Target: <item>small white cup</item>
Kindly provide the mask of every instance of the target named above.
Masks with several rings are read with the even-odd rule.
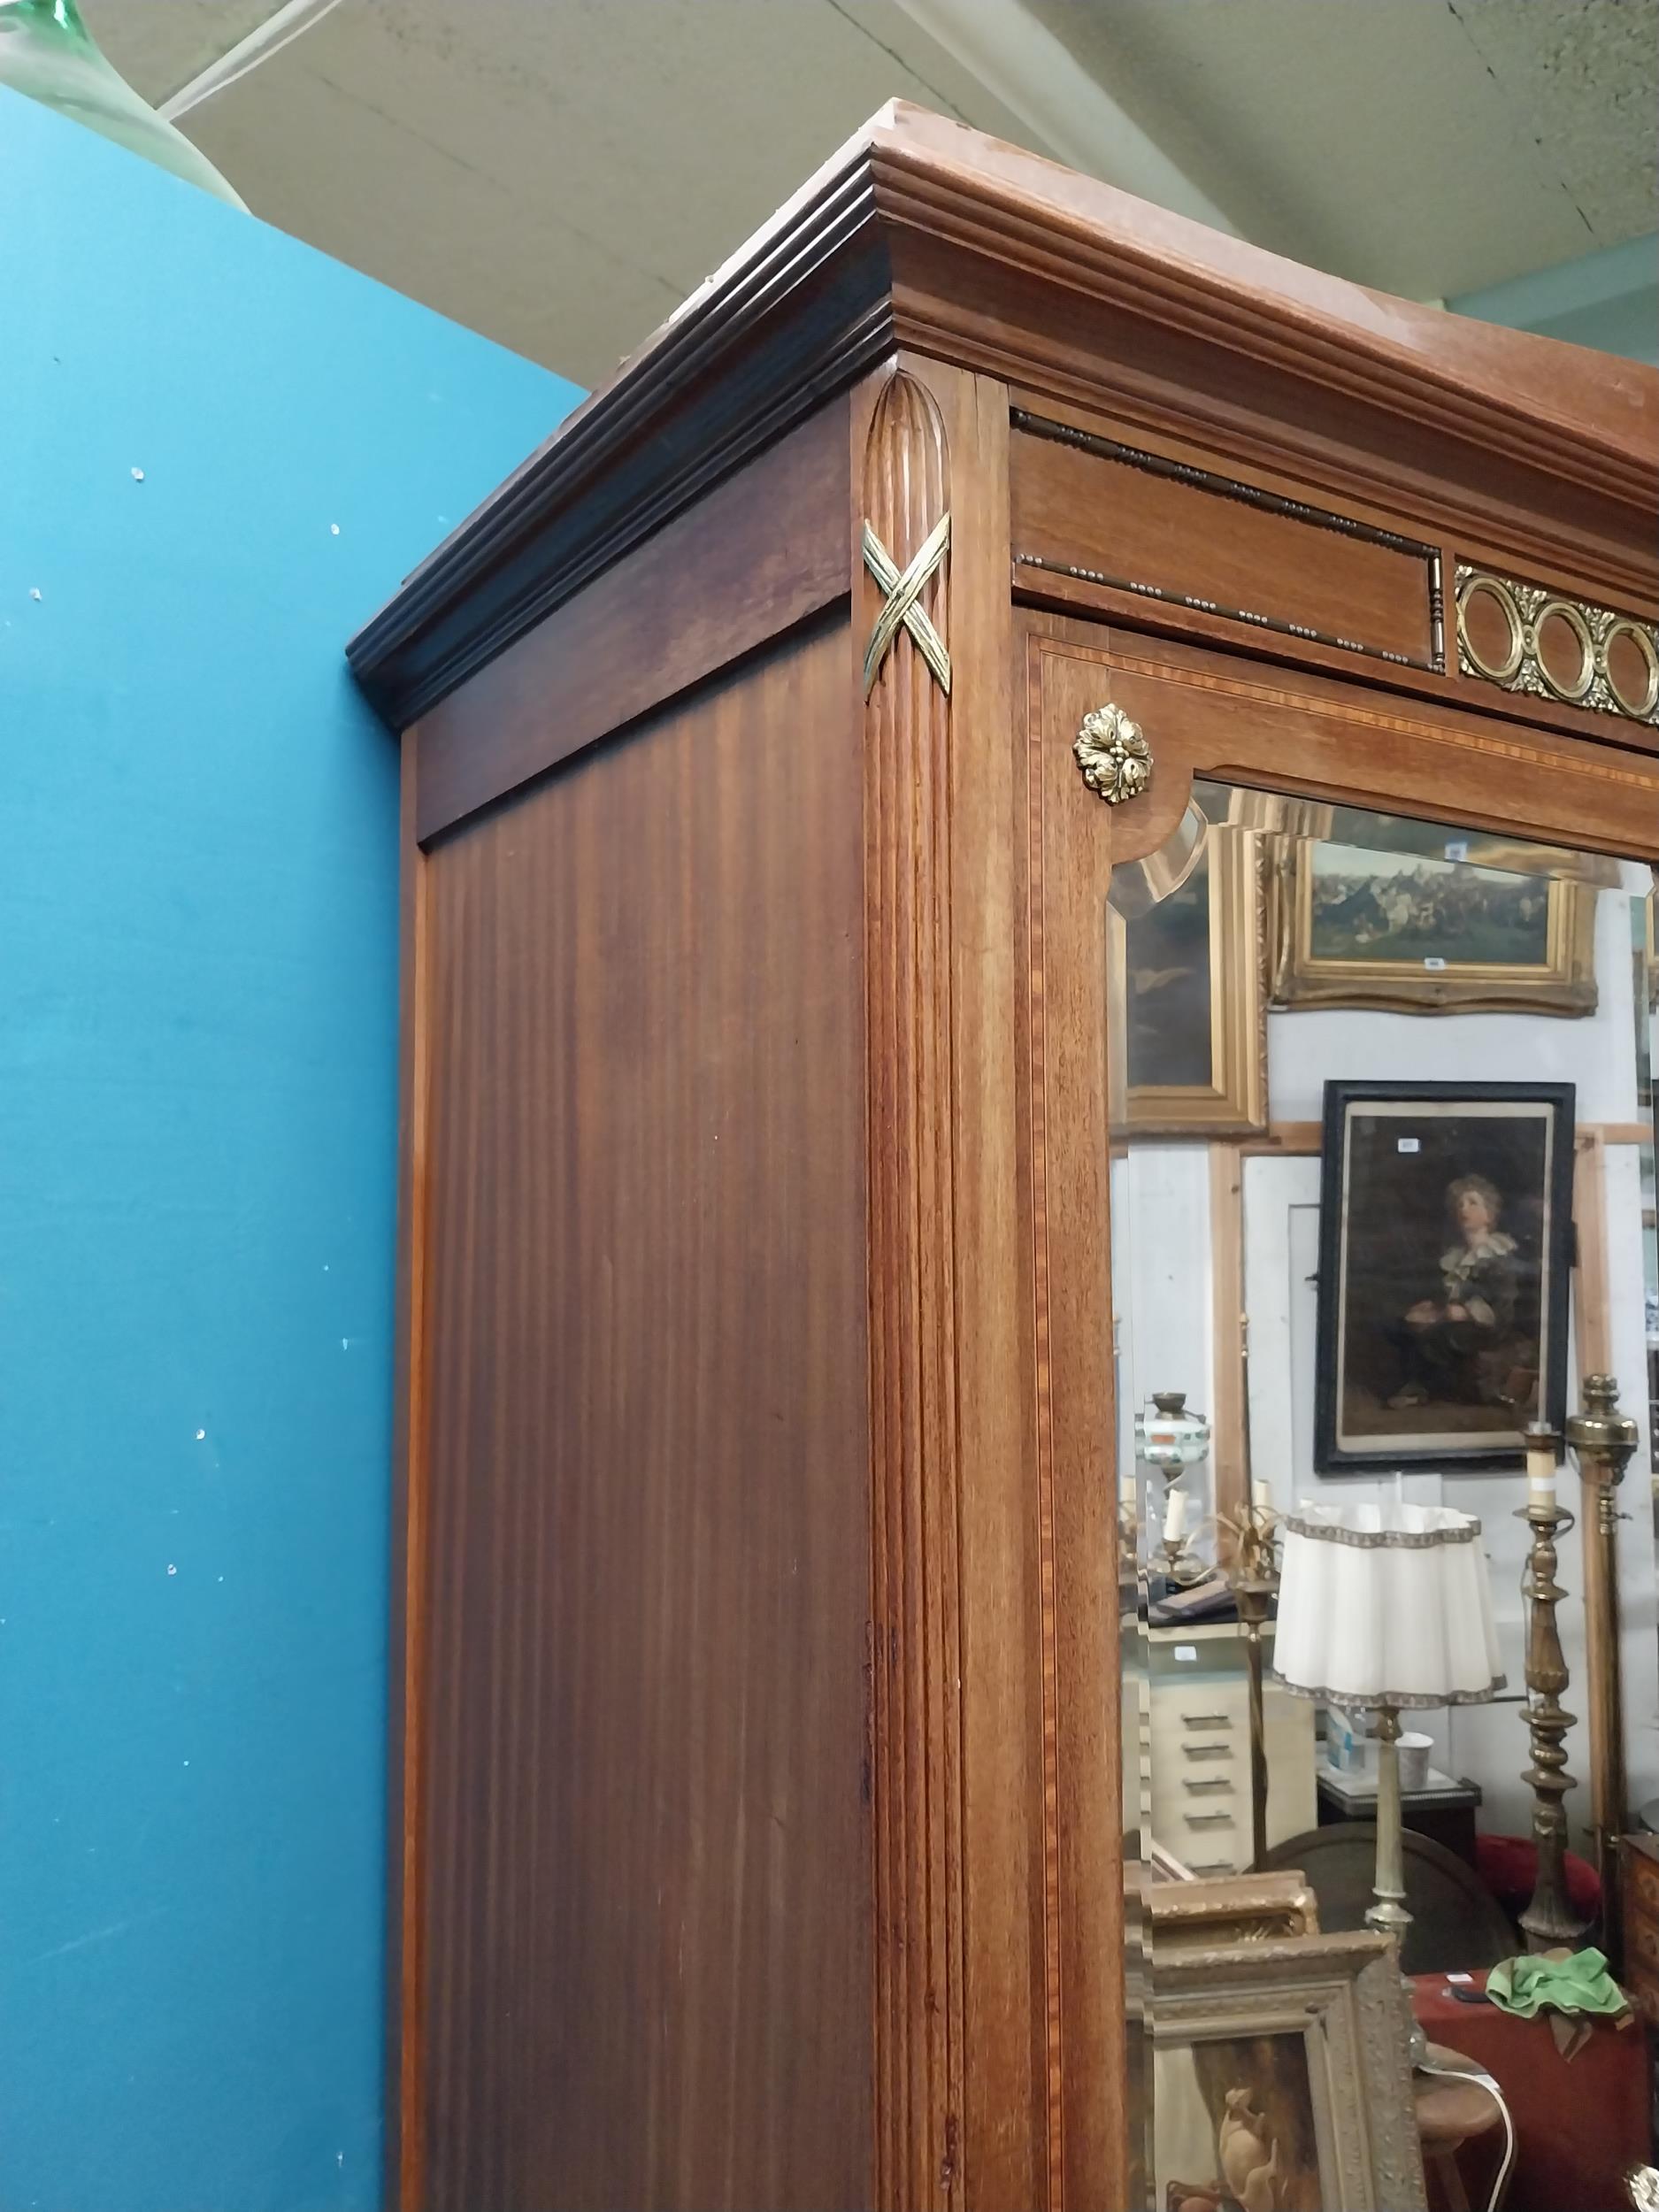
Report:
[[[1402,1793],[1420,1791],[1426,1787],[1428,1779],[1429,1758],[1433,1741],[1428,1735],[1403,1731],[1397,1741],[1400,1784]]]

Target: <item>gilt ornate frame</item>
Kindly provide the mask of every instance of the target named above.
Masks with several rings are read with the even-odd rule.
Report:
[[[1295,1939],[1318,1932],[1317,1900],[1301,1871],[1278,1870],[1216,1877],[1153,1880],[1145,1885],[1144,1904],[1157,1961],[1180,1951],[1217,1949]]]
[[[1208,1085],[1130,1084],[1114,1095],[1114,1122],[1127,1135],[1207,1138],[1261,1133],[1269,1119],[1266,1042],[1268,952],[1266,860],[1262,839],[1251,830],[1228,826],[1205,838],[1201,857],[1208,871],[1211,1082]],[[1115,1060],[1126,1067],[1128,952],[1134,925],[1114,911],[1110,916]]]
[[[1312,870],[1308,862],[1312,848],[1306,841],[1287,841],[1278,858],[1272,889],[1274,956],[1273,1005],[1279,1009],[1341,1008],[1423,1014],[1514,1011],[1574,1018],[1592,1014],[1597,1003],[1594,945],[1597,889],[1593,882],[1555,875],[1549,884],[1546,957],[1537,967],[1449,960],[1437,971],[1404,960],[1319,958],[1312,951]]]
[[[1156,2052],[1232,2039],[1281,2035],[1300,2039],[1305,2051],[1324,2203],[1352,2212],[1424,2212],[1426,2196],[1411,2093],[1405,2001],[1392,1938],[1365,1931],[1157,1955],[1154,1965],[1150,2028]]]

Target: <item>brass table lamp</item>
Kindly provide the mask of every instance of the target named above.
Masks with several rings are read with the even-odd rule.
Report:
[[[1379,1747],[1375,1901],[1365,1916],[1369,1924],[1402,1939],[1411,1917],[1405,1905],[1398,1751],[1401,1710],[1488,1701],[1503,1684],[1479,1521],[1449,1509],[1371,1504],[1307,1509],[1282,1522],[1283,1554],[1273,1672],[1291,1691],[1327,1702],[1371,1709],[1377,1713]]]
[[[1251,1502],[1236,1519],[1223,1524],[1233,1542],[1233,1566],[1227,1576],[1244,1638],[1250,1739],[1252,1866],[1259,1868],[1266,1855],[1268,1779],[1264,1714],[1263,1632],[1279,1586],[1275,1549],[1280,1517],[1272,1509],[1268,1485],[1254,1485]]]

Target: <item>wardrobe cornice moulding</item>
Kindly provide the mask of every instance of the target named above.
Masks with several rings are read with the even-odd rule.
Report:
[[[1102,410],[1128,426],[1203,437],[1216,451],[1327,497],[1379,508],[1419,535],[1456,535],[1539,569],[1586,575],[1628,596],[1640,588],[1659,482],[1659,371],[1403,302],[1311,270],[902,102],[885,107],[428,558],[350,645],[352,669],[388,722],[403,728],[590,580],[837,390],[901,349],[965,365],[1035,395]]]

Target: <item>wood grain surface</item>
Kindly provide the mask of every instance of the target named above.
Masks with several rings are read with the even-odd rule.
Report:
[[[1096,703],[1091,670],[1059,660],[1030,660],[1025,733],[1027,1000],[1025,1018],[1037,1344],[1038,1472],[1044,1518],[1046,1726],[1053,1861],[1048,1906],[1051,2061],[1060,2092],[1051,2122],[1050,2212],[1127,2200],[1131,2115],[1127,2113],[1117,1512],[1107,1070],[1109,1049],[1107,892],[1112,863],[1114,813],[1083,785],[1071,747],[1084,712]]]
[[[430,1206],[425,1220],[425,1517],[431,1566],[424,1714],[425,2002],[425,2212],[754,2207],[845,2212],[871,2193],[871,1870],[864,1686],[869,1525],[860,762],[842,621],[785,641],[743,680],[715,684],[445,841],[427,861]]]
[[[1410,552],[1333,526],[1328,513],[1290,514],[1249,500],[1241,482],[1233,496],[1215,481],[1158,472],[1163,457],[1148,452],[1144,466],[1025,428],[1017,428],[1010,447],[1011,526],[1014,556],[1096,571],[1120,585],[1141,584],[1355,641],[1374,655],[1389,651],[1429,665],[1432,658],[1430,557],[1425,549]],[[1042,583],[1021,574],[1020,585]]]
[[[847,595],[849,578],[840,526],[849,499],[845,402],[827,406],[566,602],[421,718],[418,834],[426,842],[475,811]]]
[[[1136,804],[1120,809],[1113,831],[1118,848],[1139,852],[1149,835],[1158,843],[1181,813],[1192,776],[1212,777],[1267,790],[1516,832],[1540,841],[1627,856],[1648,856],[1659,844],[1659,760],[1651,754],[1578,741],[1517,722],[1501,721],[1425,701],[1405,701],[1360,686],[1141,635],[1126,628],[1033,613],[1027,618],[1033,654],[1059,663],[1080,659],[1094,668],[1093,704],[1110,697],[1141,723],[1157,763],[1144,818]]]

